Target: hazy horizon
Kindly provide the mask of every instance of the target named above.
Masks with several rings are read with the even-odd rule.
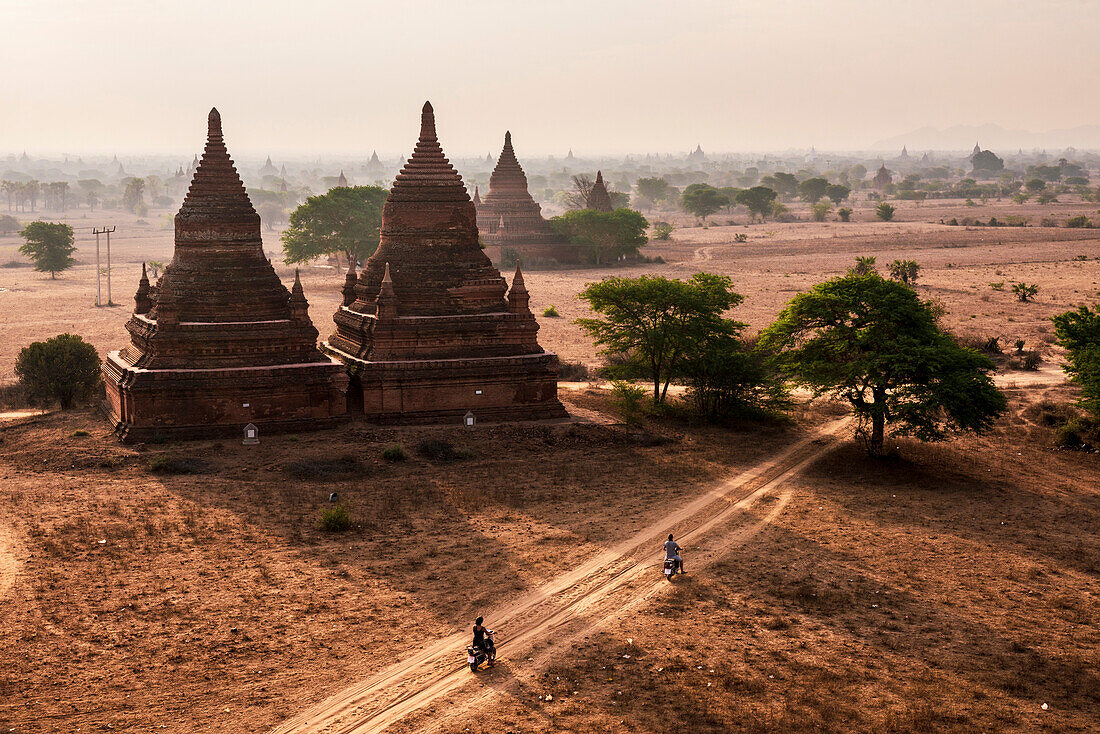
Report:
[[[847,0],[810,8],[789,0],[738,3],[560,2],[551,8],[495,2],[386,4],[269,2],[262,11],[206,0],[182,4],[125,0],[106,4],[51,0],[9,0],[0,9],[0,22],[9,31],[0,52],[6,83],[0,91],[0,150],[45,155],[170,155],[201,151],[207,111],[217,105],[234,156],[356,156],[408,154],[416,138],[420,105],[429,98],[435,106],[441,140],[452,158],[498,154],[505,128],[512,130],[520,156],[562,156],[571,148],[578,157],[687,151],[700,144],[709,152],[870,150],[874,144],[920,128],[996,124],[1010,130],[1049,131],[1100,123],[1100,98],[1088,93],[1100,54],[1092,33],[1100,24],[1100,4],[1087,0],[1057,0],[1037,9],[993,0],[959,3],[934,0],[916,6]]]

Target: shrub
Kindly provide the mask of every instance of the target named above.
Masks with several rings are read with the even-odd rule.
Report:
[[[876,261],[876,256],[857,256],[855,266],[849,270],[849,273],[855,275],[866,275],[877,272]]]
[[[878,205],[875,210],[876,216],[882,221],[891,221],[893,218],[896,211],[896,208],[888,203],[884,202]]]
[[[321,531],[328,532],[342,532],[351,529],[351,519],[348,507],[344,504],[336,504],[323,509],[318,527]]]
[[[997,291],[1003,291],[1005,283],[1002,281],[1000,282],[993,282],[989,284],[992,290]]]
[[[1028,284],[1021,282],[1013,284],[1012,290],[1016,295],[1019,301],[1024,302],[1028,302],[1034,298],[1040,288],[1035,284]]]
[[[811,216],[814,222],[824,222],[827,215],[833,207],[828,202],[820,201],[811,206]]]
[[[843,207],[837,210],[837,214],[841,222],[849,222],[853,210],[848,207]]]
[[[542,311],[542,316],[548,318],[556,318],[560,317],[560,313],[559,313],[554,305],[550,305]]]
[[[768,356],[734,337],[715,337],[694,353],[685,368],[689,388],[686,396],[696,412],[708,420],[720,423],[741,419],[755,419],[775,417],[790,405],[785,381],[778,373]]]
[[[1070,218],[1065,225],[1068,228],[1092,228],[1093,224],[1091,219],[1085,215],[1081,215]]]
[[[1003,352],[999,341],[999,337],[993,336],[985,340],[980,348],[984,352],[990,354],[1002,354]]]
[[[1056,429],[1054,440],[1055,445],[1059,448],[1077,450],[1091,450],[1095,444],[1100,443],[1100,425],[1086,417],[1074,416]]]
[[[673,228],[671,224],[662,221],[654,223],[653,235],[653,239],[656,240],[666,241],[670,239]]]
[[[87,437],[90,435],[88,431],[79,429],[73,431],[70,435],[71,438],[83,437]]]
[[[889,264],[888,268],[890,276],[893,279],[910,285],[914,284],[918,278],[920,269],[920,265],[914,260],[895,260]]]
[[[403,447],[399,444],[384,448],[382,454],[382,458],[389,462],[398,462],[407,460],[407,455]]]
[[[94,346],[83,341],[80,336],[66,333],[41,342],[35,342],[21,350],[16,361],[15,370],[30,402],[45,406],[57,402],[63,410],[69,409],[77,402],[90,399],[100,384],[100,361]]]
[[[1039,365],[1041,362],[1041,357],[1038,351],[1030,351],[1024,354],[1021,366],[1022,369],[1032,371],[1037,370]]]
[[[566,381],[583,381],[589,379],[589,370],[586,364],[579,362],[561,362],[559,366],[559,380]]]
[[[645,389],[625,380],[614,380],[611,386],[612,404],[626,421],[630,423],[639,423],[648,393]]]
[[[1017,339],[1014,344],[1017,354],[1022,354],[1024,349],[1025,344],[1025,340],[1021,339]]]
[[[748,238],[746,233],[738,233],[734,235],[734,241],[737,243],[742,243],[746,242]]]

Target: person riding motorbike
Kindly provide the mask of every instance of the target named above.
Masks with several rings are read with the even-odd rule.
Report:
[[[485,653],[489,667],[495,664],[495,654],[494,644],[487,634],[487,630],[483,625],[483,617],[476,618],[473,630],[473,637],[472,646],[481,650]]]
[[[679,553],[681,547],[673,540],[673,534],[668,534],[668,540],[664,543],[664,547],[666,555],[666,560],[675,560],[679,573],[685,574],[682,558]]]

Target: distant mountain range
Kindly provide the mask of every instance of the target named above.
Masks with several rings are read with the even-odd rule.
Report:
[[[912,153],[925,150],[968,151],[977,143],[984,149],[990,149],[1001,154],[1012,153],[1018,150],[1048,149],[1049,153],[1071,147],[1081,150],[1090,149],[1100,149],[1100,125],[1085,125],[1071,128],[1037,132],[1007,129],[995,124],[985,124],[980,126],[962,125],[941,129],[930,126],[919,128],[908,133],[877,141],[871,147],[875,150],[900,150],[904,145]]]

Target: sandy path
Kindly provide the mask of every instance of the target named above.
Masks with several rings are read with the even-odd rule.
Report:
[[[0,600],[5,599],[13,586],[18,573],[20,564],[14,550],[15,545],[12,533],[8,528],[0,526]]]
[[[705,548],[696,547],[686,559],[690,570],[703,567],[750,537],[776,517],[790,496],[782,492],[764,517],[738,524],[714,537],[710,535],[833,448],[836,434],[851,421],[844,417],[778,454],[703,494],[674,513],[487,616],[491,623],[505,634],[500,641],[503,653],[513,662],[475,679],[466,668],[464,650],[468,635],[463,631],[438,641],[364,681],[356,683],[275,729],[276,734],[323,732],[327,734],[362,734],[383,730],[476,680],[492,688],[447,704],[447,718],[458,716],[497,693],[495,689],[517,682],[521,672],[536,668],[551,652],[671,587],[658,571],[661,541],[669,531],[676,533],[682,544],[706,542]],[[435,729],[444,721],[436,715],[429,725]]]

